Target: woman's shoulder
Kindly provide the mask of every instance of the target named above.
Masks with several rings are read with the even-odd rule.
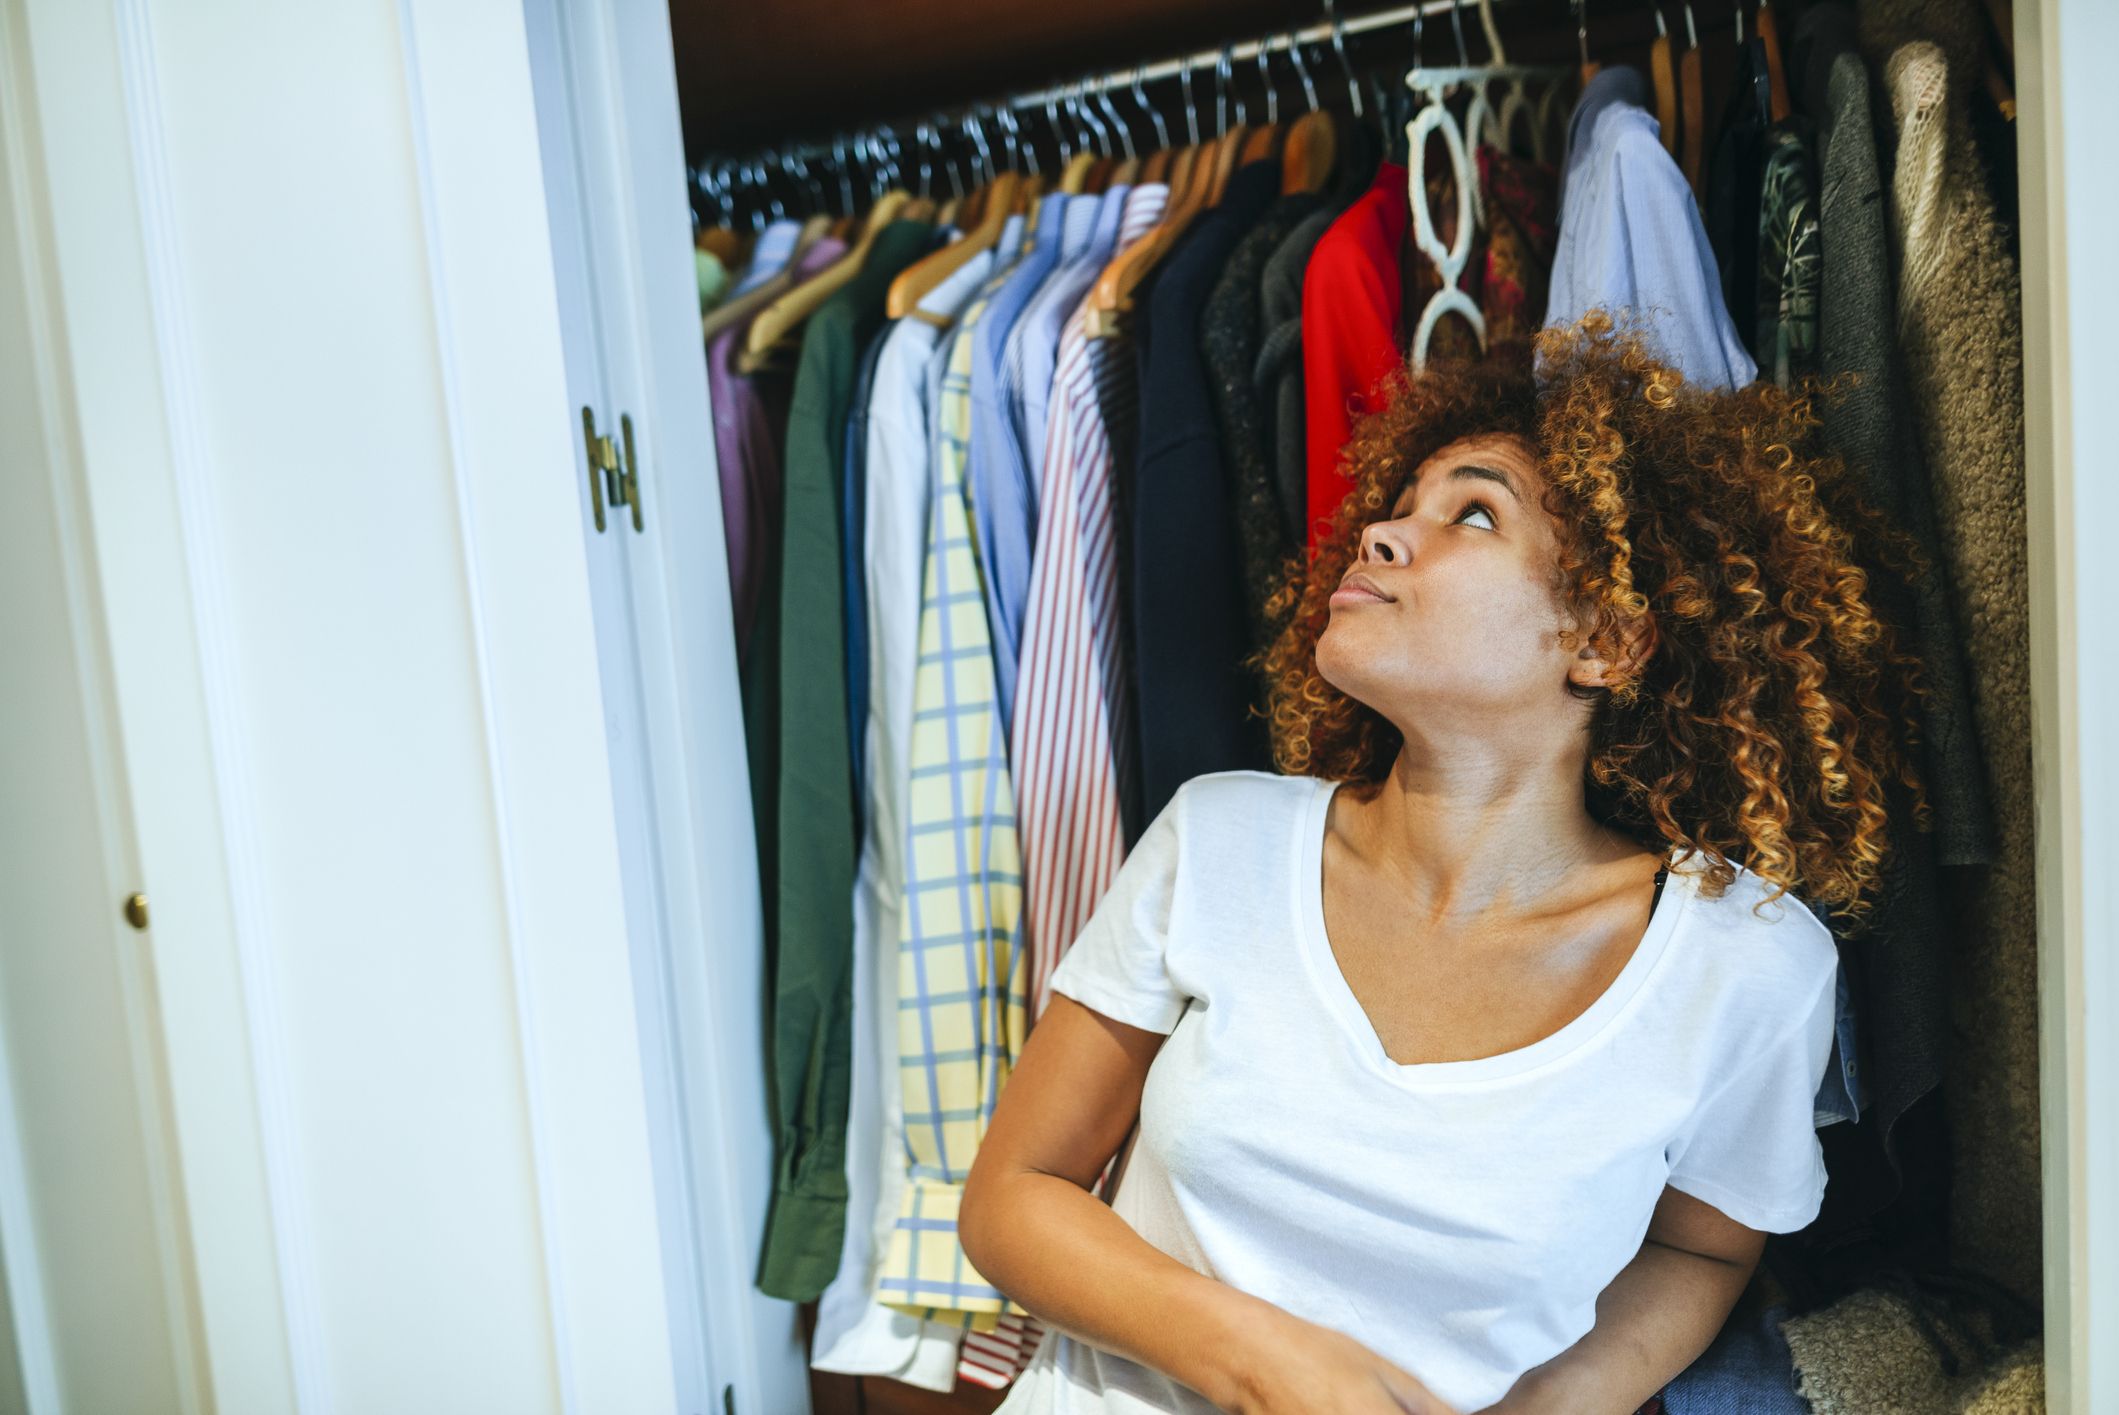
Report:
[[[1185,781],[1172,796],[1173,805],[1182,798],[1187,821],[1204,820],[1215,825],[1227,820],[1230,812],[1293,807],[1299,807],[1333,783],[1318,778],[1252,769],[1232,769],[1201,774]]]
[[[1687,874],[1691,895],[1681,921],[1693,956],[1743,984],[1747,991],[1761,990],[1804,998],[1813,996],[1836,975],[1839,959],[1837,940],[1820,916],[1803,901],[1798,891],[1782,891],[1745,866],[1737,863],[1734,878],[1721,894],[1710,898],[1705,894],[1704,862],[1696,860],[1672,866],[1672,875]]]

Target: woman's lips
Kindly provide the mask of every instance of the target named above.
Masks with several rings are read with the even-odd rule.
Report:
[[[1330,597],[1330,604],[1380,603],[1393,602],[1392,597],[1385,593],[1370,579],[1357,573],[1346,578]]]

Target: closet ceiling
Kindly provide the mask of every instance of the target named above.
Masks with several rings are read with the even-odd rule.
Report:
[[[1212,48],[1223,42],[1320,23],[1325,15],[1320,0],[883,0],[744,0],[671,0],[671,17],[687,155],[695,163],[714,153],[745,150],[776,139],[820,136],[882,118],[908,116],[993,95]],[[1390,7],[1357,1],[1339,6],[1342,17]]]

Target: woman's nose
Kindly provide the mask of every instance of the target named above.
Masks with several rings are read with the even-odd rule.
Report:
[[[1361,545],[1362,558],[1366,562],[1403,566],[1412,559],[1410,542],[1400,522],[1386,520],[1371,523],[1363,530]]]

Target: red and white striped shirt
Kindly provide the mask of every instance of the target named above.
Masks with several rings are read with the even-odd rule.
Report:
[[[1029,988],[1033,1021],[1047,1006],[1050,975],[1117,873],[1125,851],[1121,816],[1122,724],[1132,711],[1121,667],[1119,588],[1111,442],[1104,409],[1138,397],[1131,339],[1090,337],[1086,296],[1063,328],[1051,397],[1035,547],[1011,730],[1011,751],[1025,879],[1025,919],[1031,944]],[[1120,251],[1138,241],[1159,219],[1169,194],[1165,184],[1141,184],[1128,195],[1117,240]]]

